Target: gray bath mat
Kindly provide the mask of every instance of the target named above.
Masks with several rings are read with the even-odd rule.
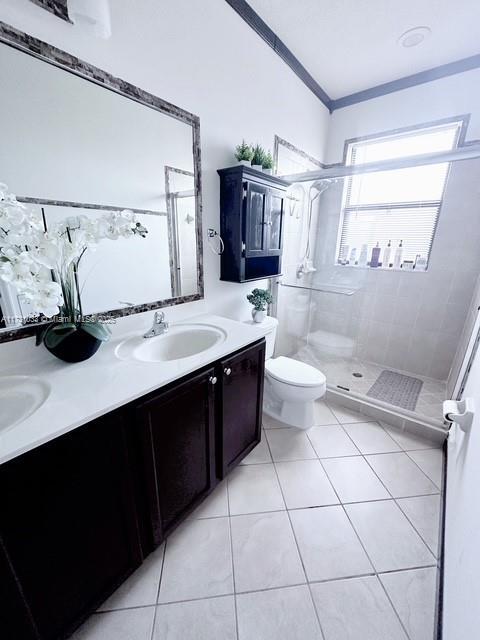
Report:
[[[393,405],[409,410],[414,411],[422,388],[423,382],[422,380],[387,370],[383,370],[367,393],[368,396]]]

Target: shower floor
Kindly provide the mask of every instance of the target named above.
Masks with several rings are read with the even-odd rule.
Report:
[[[329,387],[349,391],[366,396],[368,391],[378,378],[382,371],[388,370],[396,371],[385,366],[367,362],[354,358],[344,358],[324,356],[319,354],[318,350],[309,345],[305,345],[292,357],[317,367],[325,374]],[[418,415],[430,419],[442,421],[443,417],[442,405],[447,396],[446,383],[426,378],[412,373],[400,372],[421,379],[423,383],[414,412]]]

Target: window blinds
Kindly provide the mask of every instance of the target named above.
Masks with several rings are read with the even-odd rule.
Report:
[[[449,169],[448,162],[436,165],[424,166],[352,176],[346,179],[344,190],[344,202],[338,249],[337,260],[345,259],[347,246],[349,254],[354,247],[358,258],[362,245],[367,245],[369,259],[373,248],[378,242],[383,251],[390,240],[392,250],[390,263],[395,249],[402,240],[404,260],[414,260],[418,254],[428,261]],[[462,122],[454,122],[424,129],[386,137],[355,142],[349,145],[347,157],[350,164],[357,164],[456,148]]]

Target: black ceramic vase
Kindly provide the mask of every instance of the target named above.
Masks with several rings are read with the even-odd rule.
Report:
[[[73,363],[80,362],[88,359],[96,353],[103,341],[95,337],[89,332],[85,331],[80,323],[75,330],[67,335],[60,341],[52,340],[48,333],[54,330],[51,326],[47,331],[43,339],[44,344],[48,351],[58,358],[66,362]]]

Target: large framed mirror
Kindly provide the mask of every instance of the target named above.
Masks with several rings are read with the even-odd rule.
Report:
[[[0,181],[49,229],[67,220],[73,228],[78,220],[94,221],[98,218],[128,210],[148,232],[132,239],[118,238],[115,242],[101,241],[82,258],[78,273],[85,313],[107,315],[112,318],[203,298],[200,139],[200,129],[198,117],[47,44],[0,23],[0,82],[2,97],[0,101]],[[41,318],[32,314],[29,305],[12,285],[0,279],[0,342],[34,334]]]

